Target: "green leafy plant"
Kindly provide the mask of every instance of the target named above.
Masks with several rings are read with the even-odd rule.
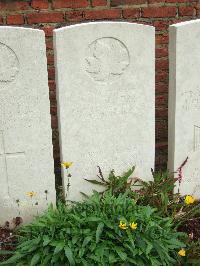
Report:
[[[136,167],[133,167],[126,172],[120,176],[115,175],[114,169],[110,172],[108,178],[105,179],[99,166],[99,174],[97,175],[100,180],[99,181],[95,180],[91,180],[85,179],[87,181],[94,184],[100,185],[105,187],[105,191],[110,190],[115,197],[121,193],[128,193],[128,195],[134,198],[139,204],[144,205],[149,205],[158,209],[161,214],[167,216],[172,213],[174,208],[177,207],[177,202],[179,202],[180,194],[174,194],[173,192],[177,179],[174,179],[172,175],[170,175],[167,171],[163,173],[161,172],[156,173],[152,171],[152,175],[153,179],[152,181],[144,181],[138,178],[131,177]],[[177,212],[174,210],[175,214]]]
[[[182,265],[200,265],[199,260],[199,253],[200,247],[199,240],[200,224],[195,221],[200,221],[200,201],[196,200],[191,204],[187,204],[186,196],[181,196],[178,188],[178,193],[174,193],[175,184],[178,180],[179,186],[184,177],[182,171],[183,168],[187,162],[188,158],[186,159],[177,170],[177,178],[175,179],[168,171],[162,172],[152,172],[153,180],[147,182],[140,179],[131,177],[133,173],[134,168],[130,169],[128,172],[121,176],[116,176],[112,170],[108,178],[108,179],[102,177],[102,173],[97,176],[101,179],[99,182],[104,184],[105,190],[110,189],[114,195],[118,195],[121,192],[126,193],[135,200],[137,205],[142,205],[144,206],[149,205],[154,208],[156,208],[156,212],[163,217],[170,217],[173,221],[173,227],[178,231],[187,232],[188,237],[183,240],[187,246],[186,257],[182,258]],[[190,239],[191,235],[194,235],[194,239]],[[87,180],[90,182],[93,180]]]
[[[115,265],[119,266],[132,265],[151,266],[164,265],[174,265],[179,260],[178,251],[185,246],[179,239],[183,237],[183,233],[177,233],[173,228],[171,219],[162,217],[157,214],[154,209],[149,206],[138,206],[135,201],[128,197],[126,193],[114,196],[110,190],[102,195],[96,193],[84,202],[66,206],[60,203],[56,209],[50,207],[46,214],[36,219],[33,223],[23,227],[20,229],[19,242],[14,255],[6,262],[1,264],[4,265],[59,265]]]
[[[144,205],[148,204],[153,207],[157,208],[159,210],[160,214],[168,216],[169,209],[173,208],[173,204],[177,205],[178,200],[179,196],[178,194],[173,194],[173,188],[174,190],[176,180],[171,176],[169,174],[167,171],[163,173],[160,172],[156,173],[152,171],[153,180],[151,181],[146,182],[144,181],[140,181],[141,185],[141,186],[140,190],[138,190],[135,196],[138,200],[138,204],[142,204]]]
[[[191,265],[196,266],[200,265],[200,238],[199,240],[195,242],[193,241],[189,241],[187,244],[187,248],[186,246],[187,252],[188,254],[187,259],[184,263],[183,261],[183,265],[189,265],[187,266]]]
[[[180,197],[179,193],[175,194],[173,192],[177,179],[174,179],[167,171],[163,173],[161,172],[156,173],[152,171],[153,180],[147,182],[135,177],[132,177],[133,172],[134,174],[135,167],[133,167],[126,172],[119,176],[115,175],[114,169],[110,172],[108,178],[104,178],[100,167],[98,167],[99,171],[98,175],[99,181],[95,180],[91,180],[85,179],[87,181],[94,184],[100,185],[105,187],[105,191],[110,190],[115,197],[121,193],[127,193],[131,197],[132,197],[141,205],[150,205],[158,209],[161,214],[167,216],[173,212],[172,209],[177,206],[177,201],[178,203]]]
[[[131,177],[134,172],[135,168],[134,166],[120,176],[115,174],[115,170],[111,170],[108,177],[106,178],[104,178],[103,174],[100,167],[98,165],[98,172],[97,176],[99,179],[99,181],[95,179],[84,179],[87,181],[93,184],[103,186],[105,189],[103,193],[107,191],[111,191],[112,194],[116,196],[117,196],[122,193],[125,193],[130,196],[133,195],[133,194],[132,186],[140,179],[135,178],[131,178]]]
[[[187,158],[178,169],[178,178],[174,178],[172,174],[167,171],[163,172],[152,172],[153,179],[150,181],[144,181],[140,179],[132,176],[136,167],[133,167],[124,173],[120,176],[115,174],[114,170],[110,171],[109,175],[106,179],[103,175],[99,166],[98,169],[99,172],[97,176],[99,179],[99,181],[92,179],[93,180],[85,179],[85,180],[93,184],[98,185],[105,187],[104,191],[99,193],[102,194],[109,190],[113,195],[117,196],[121,193],[125,193],[136,201],[138,205],[149,205],[154,208],[156,208],[160,215],[164,217],[170,217],[176,220],[176,225],[178,226],[189,218],[196,217],[196,215],[200,215],[200,206],[197,200],[195,204],[190,205],[184,204],[184,196],[181,197],[179,193],[174,193],[175,185],[177,181],[182,179],[182,167],[187,163]]]

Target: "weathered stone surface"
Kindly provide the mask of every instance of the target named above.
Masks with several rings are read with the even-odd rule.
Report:
[[[195,21],[192,21],[175,24],[170,27],[170,45],[169,49],[170,61],[170,81],[169,104],[169,154],[168,163],[170,171],[176,171],[188,155],[188,162],[183,168],[183,179],[180,186],[180,194],[192,194],[196,197],[200,197],[200,73],[200,20]]]
[[[70,169],[72,176],[69,181],[71,186],[68,194],[67,188],[68,180],[66,170],[62,173],[68,199],[78,201],[81,197],[80,191],[89,194],[95,187],[86,182],[84,178],[92,179],[96,177],[98,164],[105,175],[113,168],[120,174],[136,164],[135,176],[145,179],[151,179],[150,169],[154,167],[154,48],[154,37],[155,33],[153,27],[130,23],[116,22],[101,22],[76,25],[54,30],[54,48],[56,53],[55,62],[56,60],[59,115],[61,156],[63,161],[73,161],[74,165]]]
[[[9,27],[0,27],[0,222],[1,224],[8,220],[10,221],[13,217],[20,216],[26,221],[46,208],[48,203],[55,202],[55,183],[53,163],[49,104],[47,72],[45,40],[43,31],[30,29]],[[38,193],[35,197],[29,198],[25,193],[31,191]]]

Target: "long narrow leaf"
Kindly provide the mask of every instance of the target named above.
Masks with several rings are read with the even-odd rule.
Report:
[[[98,185],[105,186],[105,184],[96,180],[92,180],[84,178],[85,181],[86,179],[86,181],[91,183],[94,184]]]
[[[103,231],[104,225],[104,224],[102,221],[100,224],[99,222],[96,232],[96,243],[98,243],[100,239],[100,237]]]
[[[64,250],[65,250],[65,254],[71,266],[72,264],[72,266],[75,265],[75,260],[74,262],[73,254],[70,248],[69,247],[65,247]]]
[[[40,265],[39,264],[38,262],[40,261],[40,253],[39,255],[38,253],[34,255],[31,261],[30,266]]]

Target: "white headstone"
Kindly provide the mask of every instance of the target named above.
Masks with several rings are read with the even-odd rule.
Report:
[[[183,168],[183,179],[180,186],[180,194],[192,194],[196,197],[200,197],[200,20],[195,21],[183,22],[170,26],[170,43],[169,47],[170,65],[170,79],[169,102],[169,151],[168,166],[171,171],[176,171],[188,156],[188,161]]]
[[[0,223],[2,224],[7,220],[11,221],[13,217],[21,216],[25,222],[37,214],[46,209],[48,203],[55,202],[55,181],[53,163],[50,118],[50,111],[48,91],[47,69],[45,39],[43,31],[16,27],[6,27],[2,26],[0,29]],[[37,193],[35,197],[28,197],[25,193],[33,191]]]
[[[54,30],[54,43],[57,79],[60,135],[61,157],[63,161],[73,161],[74,165],[70,169],[72,176],[69,181],[71,186],[68,195],[69,200],[79,200],[81,196],[80,191],[89,194],[91,190],[98,188],[86,182],[83,178],[95,179],[97,174],[97,165],[101,167],[102,171],[106,176],[111,169],[115,169],[117,174],[120,174],[136,164],[135,176],[140,177],[146,180],[151,179],[151,170],[154,166],[154,82],[154,49],[155,33],[153,27],[131,23],[117,22],[97,22],[93,23],[75,25]],[[67,171],[63,171],[63,179],[66,188],[68,184]]]

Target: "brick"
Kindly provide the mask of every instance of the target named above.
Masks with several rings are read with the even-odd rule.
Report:
[[[155,165],[155,170],[158,171],[162,171],[160,170],[165,171],[166,171],[167,167],[167,155],[162,155],[162,156],[157,154],[156,152]]]
[[[30,8],[29,3],[28,1],[10,1],[12,2],[8,2],[6,6],[7,11],[8,10],[12,10],[14,11],[19,10],[26,10]]]
[[[66,12],[66,20],[69,21],[76,21],[76,22],[84,20],[83,19],[83,11],[68,11],[70,12]]]
[[[90,20],[94,19],[98,20],[99,19],[114,19],[121,18],[121,10],[117,9],[113,9],[111,10],[94,10],[84,11],[84,17],[86,20]]]
[[[153,26],[156,27],[156,30],[167,30],[169,26],[169,21],[164,21],[158,20],[160,21],[154,21]]]
[[[48,0],[32,0],[31,4],[32,8],[40,10],[43,9],[48,9]]]
[[[13,15],[8,15],[7,18],[7,24],[12,25],[20,25],[24,24],[24,19],[23,15],[17,14]]]
[[[115,7],[121,5],[136,5],[143,4],[147,4],[148,1],[146,0],[111,0],[110,3],[112,7]]]
[[[152,21],[148,21],[150,20],[147,21],[145,20],[146,21],[140,20],[139,23],[145,25],[152,26],[153,25]]]
[[[156,92],[159,93],[163,93],[168,92],[168,84],[163,83],[160,83],[156,84]]]
[[[165,0],[166,3],[184,3],[188,1],[186,0]],[[187,2],[191,2],[191,0],[190,0]],[[193,1],[194,0],[192,0],[192,1]]]
[[[179,17],[179,18],[171,20],[170,22],[170,26],[172,24],[180,23],[181,22],[188,21],[188,18],[186,17]]]
[[[47,55],[47,64],[49,65],[53,65],[54,63],[54,56],[52,54],[48,54],[50,55]]]
[[[53,68],[49,68],[48,71],[48,76],[49,80],[55,80],[55,69]]]
[[[51,116],[51,125],[52,129],[54,129],[58,128],[58,120],[56,116]]]
[[[165,2],[165,0],[149,0],[149,4],[162,3],[164,4]]]
[[[56,85],[55,80],[49,80],[48,83],[50,92],[51,91],[55,91],[56,89]]]
[[[157,142],[156,147],[157,153],[164,155],[167,155],[167,149],[166,149],[168,145],[167,140],[167,134],[165,138],[161,140],[161,139]],[[167,120],[159,120],[158,123],[159,123]]]
[[[166,129],[165,127],[160,130],[160,131],[156,129],[158,132],[156,134],[156,143],[155,148],[156,146],[156,152],[162,153],[167,152],[167,134],[164,132],[167,131],[167,127]],[[167,159],[167,155],[166,158],[164,162],[166,165]],[[158,156],[157,156],[158,158],[160,157]],[[164,133],[164,137],[163,135]],[[166,171],[166,168],[165,169]]]
[[[155,169],[158,171],[166,171],[167,167],[167,160],[168,158],[167,153],[167,149],[162,149],[156,148],[155,156],[156,154],[155,163]],[[158,143],[161,143],[159,142],[163,141],[167,142],[167,139],[164,140],[159,140]]]
[[[166,149],[167,147],[167,142],[160,142],[156,144],[156,148],[159,149]]]
[[[53,48],[53,41],[51,40],[47,40],[46,38],[46,48],[52,50]]]
[[[3,17],[0,16],[0,25],[4,24],[3,23]]]
[[[168,44],[169,38],[169,36],[164,34],[160,35],[156,35],[156,43],[157,45],[164,44]]]
[[[166,120],[161,120],[163,121],[157,121],[156,126],[156,136],[157,142],[160,138],[160,140],[165,139],[167,140],[167,132],[168,124]]]
[[[156,153],[155,151],[156,156],[155,163],[155,167],[156,171],[166,171],[167,167],[167,158],[168,160],[167,151],[167,137],[164,139],[158,139],[156,145],[156,146],[158,145],[159,146],[160,143],[165,142],[166,144],[166,146],[162,148],[159,147],[156,147]]]
[[[162,154],[162,156],[165,155],[167,155],[167,150],[168,142],[167,144],[168,137],[165,133],[164,137],[162,137],[161,133],[158,140],[157,138],[156,149],[156,153],[160,155]],[[160,123],[160,119],[159,121],[156,123]],[[164,129],[167,130],[167,127]],[[161,131],[161,132],[162,133],[164,130]],[[167,162],[166,160],[165,163]],[[166,121],[165,119],[164,121]]]
[[[156,95],[155,100],[156,106],[164,106],[162,105],[166,106],[167,104],[168,95],[166,94],[162,94],[164,95]]]
[[[50,106],[52,107],[56,107],[56,101],[51,101]],[[55,94],[56,96],[56,92],[55,90]]]
[[[107,0],[92,0],[91,4],[93,8],[94,7],[101,6],[106,6],[107,4]]]
[[[176,7],[158,7],[160,8],[155,7],[151,7],[149,8],[143,8],[142,11],[142,17],[149,18],[158,18],[171,17],[175,17],[176,15]]]
[[[25,10],[29,9],[29,1],[19,1],[21,2],[17,2],[15,6],[16,9]]]
[[[167,59],[160,59],[158,60],[157,58],[156,63],[156,69],[159,70],[168,70],[169,68],[169,63]]]
[[[169,76],[167,71],[157,71],[155,79],[156,83],[163,82],[168,82],[168,80]],[[160,92],[166,92],[167,90],[167,86],[166,88],[165,86],[164,91],[163,90]],[[161,85],[163,85],[162,83]],[[165,83],[164,85],[166,85]]]
[[[45,33],[46,37],[52,37],[53,35],[53,33],[54,27],[48,26],[44,26],[46,27],[41,28]]]
[[[54,0],[53,3],[53,8],[57,9],[62,8],[83,8],[88,7],[89,3],[88,0]]]
[[[163,119],[167,119],[168,115],[168,109],[164,107],[159,107],[161,108],[156,108],[155,112],[156,116],[157,119],[162,118]]]
[[[53,150],[53,154],[54,160],[55,162],[59,162],[59,164],[60,164],[60,149],[58,143],[55,141],[53,141],[57,144],[56,145],[54,144]],[[57,178],[56,181],[57,179],[56,183],[60,185],[60,188],[62,183],[61,179],[62,180],[60,176],[60,166],[61,165],[56,164],[54,165],[56,166],[58,165],[58,167],[54,168],[56,177]]]
[[[156,57],[159,58],[166,57],[168,54],[168,48],[167,47],[164,47],[160,48],[156,48]]]
[[[64,20],[64,18],[63,13],[59,12],[60,13],[56,12],[58,13],[39,13],[27,14],[27,18],[28,24],[41,23],[50,23],[63,22]]]
[[[51,106],[53,101],[54,103],[56,99],[56,91],[54,90],[55,91],[51,90],[53,91],[49,91],[49,98],[51,102]]]
[[[61,160],[59,156],[59,151],[60,153],[57,141],[54,138],[53,140],[53,151],[54,165],[54,169],[55,173],[56,183],[60,189],[62,186],[62,181],[60,173],[60,162]],[[52,129],[52,131],[58,130],[56,129]]]
[[[138,18],[140,17],[140,9],[138,8],[134,9],[124,9],[122,13],[123,17],[127,19]]]
[[[0,2],[0,10],[2,11],[6,9],[6,3],[4,3]]]
[[[51,106],[50,108],[50,112],[52,116],[56,116],[57,114],[57,108],[55,106]]]
[[[179,16],[190,16],[194,15],[194,8],[192,6],[188,6],[186,7],[182,6],[180,7],[179,8]]]
[[[200,5],[198,5],[196,11],[198,16],[199,14],[200,16]]]

